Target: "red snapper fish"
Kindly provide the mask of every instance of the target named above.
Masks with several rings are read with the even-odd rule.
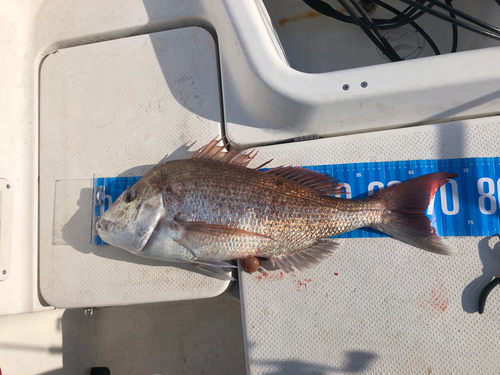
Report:
[[[298,167],[278,167],[263,171],[246,167],[256,154],[231,151],[225,152],[225,145],[218,145],[221,139],[214,140],[194,154],[192,159],[169,161],[155,166],[130,188],[123,192],[98,221],[98,234],[106,242],[140,256],[168,261],[188,262],[205,274],[222,279],[232,279],[224,270],[231,266],[230,260],[254,260],[260,258],[270,259],[274,265],[289,273],[295,268],[300,270],[315,265],[340,247],[341,242],[330,237],[362,227],[372,228],[418,248],[440,254],[453,254],[424,213],[436,191],[449,180],[459,176],[453,173],[441,172],[424,175],[384,189],[364,199],[347,199],[331,197],[342,193],[342,184],[330,176]],[[172,240],[182,246],[170,246]]]

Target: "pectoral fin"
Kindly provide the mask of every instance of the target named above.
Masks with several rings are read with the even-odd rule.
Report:
[[[171,237],[177,242],[183,246],[193,251],[193,250],[206,245],[212,242],[218,242],[222,239],[230,237],[241,236],[255,236],[267,238],[271,237],[262,234],[224,225],[210,223],[198,221],[192,221],[174,220],[169,225]]]
[[[200,221],[174,220],[173,222],[177,226],[182,226],[185,232],[194,233],[202,233],[217,236],[232,234],[245,235],[258,236],[267,238],[271,238],[259,233],[247,231],[242,229],[237,228],[225,225],[209,223]]]
[[[224,225],[210,223],[198,221],[175,220],[168,224],[171,238],[184,247],[191,251],[195,257],[198,257],[203,248],[208,248],[219,245],[224,242],[240,237],[254,236],[258,237],[271,238],[262,234]]]

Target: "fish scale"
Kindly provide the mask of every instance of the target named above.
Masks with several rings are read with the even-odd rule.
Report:
[[[224,258],[229,250],[236,259],[253,254],[265,257],[274,257],[290,254],[308,247],[319,238],[329,237],[372,222],[376,215],[380,215],[375,206],[367,216],[366,209],[368,205],[362,202],[331,198],[322,196],[316,191],[306,186],[278,177],[247,168],[233,166],[222,162],[201,159],[192,159],[167,164],[165,174],[175,175],[177,168],[184,168],[187,162],[193,164],[188,168],[192,171],[188,180],[182,179],[172,181],[182,184],[185,194],[182,209],[193,220],[226,225],[265,235],[273,238],[248,241],[247,236],[240,236],[240,243],[227,245],[225,237],[210,245]],[[199,183],[203,179],[210,179],[210,183]]]

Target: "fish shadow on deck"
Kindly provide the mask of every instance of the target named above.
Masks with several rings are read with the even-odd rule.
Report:
[[[478,247],[478,254],[483,265],[482,270],[483,274],[472,281],[464,289],[462,295],[462,307],[465,312],[470,313],[476,313],[478,310],[478,302],[479,296],[482,290],[492,279],[500,274],[500,241],[494,242],[496,236],[489,236],[491,237],[486,237],[480,240]]]

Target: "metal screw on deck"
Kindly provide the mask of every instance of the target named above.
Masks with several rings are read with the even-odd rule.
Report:
[[[86,318],[90,318],[93,314],[93,308],[86,308],[84,311],[84,315]]]
[[[362,81],[364,82],[361,82],[361,86],[362,88],[366,88],[368,85],[368,83],[366,81]]]
[[[10,188],[10,184],[7,184],[6,187],[8,190]]]
[[[342,86],[343,90],[347,91],[349,89],[349,85],[347,84],[345,84]]]
[[[2,274],[3,273],[4,276],[7,272],[6,270],[3,270]]]

